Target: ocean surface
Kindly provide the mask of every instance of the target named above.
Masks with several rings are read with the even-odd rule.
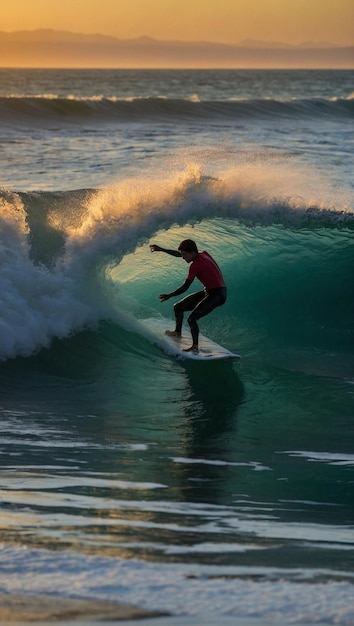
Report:
[[[354,625],[354,211],[353,164],[354,71],[219,71],[1,70],[0,75],[1,208],[0,219],[0,452],[1,474],[0,523],[0,593],[46,594],[122,602],[171,613],[159,625],[288,624]],[[201,363],[175,359],[164,352],[143,323],[145,318],[164,317],[173,328],[173,299],[161,304],[158,296],[183,284],[188,269],[183,260],[149,250],[151,242],[174,248],[187,237],[216,257],[228,284],[227,303],[199,322],[203,334],[243,356],[240,362]]]

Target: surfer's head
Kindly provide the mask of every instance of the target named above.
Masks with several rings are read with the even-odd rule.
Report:
[[[186,239],[181,242],[178,248],[179,251],[182,257],[187,263],[191,263],[196,257],[198,253],[198,249],[196,244],[193,240],[189,239]]]
[[[194,241],[190,239],[186,239],[181,242],[178,248],[178,249],[181,253],[183,252],[194,253],[198,254],[198,249],[196,244],[195,241]]]

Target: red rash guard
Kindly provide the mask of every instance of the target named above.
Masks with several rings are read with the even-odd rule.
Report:
[[[207,291],[216,288],[225,287],[225,283],[220,269],[214,259],[210,256],[208,252],[204,251],[199,253],[193,262],[191,263],[187,279],[193,281],[196,277],[202,283]]]

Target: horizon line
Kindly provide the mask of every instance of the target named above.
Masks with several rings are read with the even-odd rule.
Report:
[[[199,44],[214,45],[226,47],[246,47],[248,46],[257,48],[263,45],[267,47],[301,48],[306,46],[318,48],[349,48],[354,47],[354,42],[350,43],[340,43],[332,41],[304,40],[296,43],[273,40],[266,40],[249,37],[237,42],[227,42],[211,40],[187,39],[164,39],[145,34],[127,38],[117,36],[99,32],[87,32],[47,27],[48,28],[38,27],[40,28],[29,29],[13,30],[9,31],[0,29],[0,34],[12,35],[23,33],[31,33],[31,34],[43,32],[52,33],[63,33],[85,37],[100,37],[122,42],[131,42],[144,40],[154,42],[158,42],[166,44]]]

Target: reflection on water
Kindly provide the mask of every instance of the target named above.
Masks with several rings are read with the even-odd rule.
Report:
[[[202,363],[187,362],[184,367],[188,378],[189,388],[189,403],[185,408],[181,428],[183,432],[183,446],[185,455],[192,458],[211,458],[227,460],[227,456],[230,451],[228,442],[232,441],[232,431],[237,430],[237,409],[242,401],[244,393],[243,385],[232,363],[226,362]]]
[[[323,433],[300,410],[306,394],[305,379],[287,372],[274,377],[258,368],[253,372],[230,362],[202,363],[175,361],[131,333],[119,331],[116,336],[109,325],[98,333],[86,333],[56,344],[31,359],[20,359],[2,366],[0,376],[2,391],[0,402],[1,431],[0,458],[2,467],[1,522],[2,540],[51,549],[67,548],[98,554],[200,563],[237,564],[246,567],[284,565],[294,561],[302,566],[325,566],[330,557],[334,567],[348,569],[347,559],[354,549],[349,527],[351,510],[347,496],[348,477],[353,465],[349,457],[331,456],[329,442],[327,455],[302,452],[321,440],[322,447],[329,417],[323,414]],[[272,401],[274,381],[278,382],[277,402]],[[242,380],[247,375],[247,397]],[[297,409],[296,420],[291,415],[295,405]],[[283,394],[288,404],[279,405]],[[335,541],[335,551],[328,545]]]

